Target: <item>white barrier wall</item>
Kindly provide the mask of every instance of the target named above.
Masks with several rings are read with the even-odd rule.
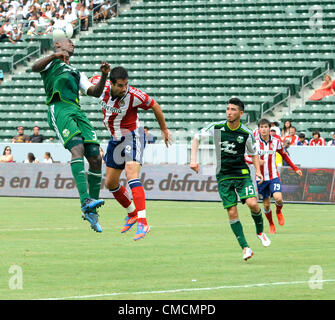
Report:
[[[177,164],[181,165],[188,164],[190,159],[190,154],[191,144],[174,144],[168,148],[162,143],[157,144],[147,144],[144,154],[144,162],[149,164]],[[306,168],[335,168],[335,147],[289,147],[289,153],[294,163]],[[14,156],[14,161],[19,163],[25,160],[29,152],[32,152],[42,163],[45,151],[50,152],[54,160],[64,163],[70,161],[70,154],[68,150],[64,149],[62,145],[58,143],[54,143],[26,144],[22,143],[12,144],[0,143],[0,152],[2,153],[6,145],[10,145]],[[200,145],[199,154],[199,160],[200,164],[213,164],[215,155],[214,154],[214,145]],[[105,152],[108,144],[101,144]]]

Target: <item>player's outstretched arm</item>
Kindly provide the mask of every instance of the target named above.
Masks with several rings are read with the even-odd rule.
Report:
[[[165,118],[162,110],[160,106],[156,101],[152,107],[152,109],[153,111],[161,130],[164,141],[167,147],[172,144],[172,136],[166,125]]]
[[[60,52],[56,52],[48,56],[38,60],[33,64],[32,69],[33,72],[40,72],[44,70],[48,64],[54,60],[55,59],[59,59],[65,62],[68,62],[69,58],[69,56],[68,52],[64,51],[58,51]]]
[[[197,173],[199,172],[200,168],[199,164],[197,161],[197,155],[199,147],[200,142],[199,141],[195,136],[192,141],[191,152],[190,168]]]
[[[96,85],[89,87],[87,91],[87,95],[95,97],[100,97],[104,90],[106,81],[108,77],[108,75],[110,71],[110,65],[106,62],[102,62],[100,69],[102,74],[101,77],[99,81]]]

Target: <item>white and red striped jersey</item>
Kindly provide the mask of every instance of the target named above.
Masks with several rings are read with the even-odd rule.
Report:
[[[317,140],[313,139],[311,139],[309,145],[312,146],[324,146],[326,145],[325,140],[325,139],[321,137]]]
[[[289,164],[294,171],[299,170],[293,163],[287,154],[284,152],[282,143],[280,138],[275,137],[270,135],[268,142],[264,141],[259,134],[256,138],[256,146],[258,154],[261,160],[264,160],[264,165],[260,165],[261,172],[265,181],[273,179],[279,177],[279,175],[276,164],[276,151],[285,159],[285,161]]]
[[[140,126],[140,122],[138,114],[138,107],[146,110],[152,108],[155,102],[149,95],[142,91],[131,86],[129,86],[125,95],[121,98],[113,98],[111,92],[111,88],[109,83],[109,90],[106,89],[100,98],[100,103],[103,115],[103,122],[107,130],[108,130],[115,140],[119,140],[130,131],[134,131]]]

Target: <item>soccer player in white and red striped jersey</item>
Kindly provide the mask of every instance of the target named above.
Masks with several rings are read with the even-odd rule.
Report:
[[[270,225],[269,233],[276,233],[275,226],[272,219],[272,215],[270,199],[272,195],[275,201],[277,218],[280,225],[284,225],[284,218],[282,213],[283,201],[281,190],[281,184],[279,175],[276,164],[275,157],[277,151],[296,173],[301,177],[303,172],[295,166],[288,155],[283,149],[282,143],[279,137],[270,135],[270,122],[266,119],[262,119],[258,122],[259,134],[256,138],[256,146],[258,154],[260,158],[260,167],[264,180],[261,184],[257,183],[258,193],[262,195],[263,199],[264,211]]]
[[[148,95],[140,90],[133,87],[128,84],[128,73],[126,69],[122,67],[116,67],[111,70],[109,87],[105,89],[104,94],[100,97],[103,116],[103,123],[111,136],[104,159],[106,166],[106,186],[113,194],[115,198],[127,212],[126,222],[120,233],[127,232],[137,221],[137,229],[134,240],[142,239],[150,230],[146,217],[145,193],[139,177],[140,172],[143,161],[143,155],[145,144],[144,128],[140,125],[140,121],[138,115],[138,107],[145,110],[152,109],[162,132],[163,139],[167,147],[171,144],[171,135],[166,125],[165,118],[161,108],[157,102]],[[133,204],[126,189],[119,182],[121,173],[124,169],[127,181],[132,193]]]

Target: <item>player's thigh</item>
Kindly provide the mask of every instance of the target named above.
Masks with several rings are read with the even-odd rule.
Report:
[[[91,123],[84,112],[80,109],[79,109],[75,112],[74,116],[82,135],[85,144],[91,143],[94,144],[99,144],[98,138],[96,132]]]
[[[277,198],[281,197],[281,190],[282,192],[281,186],[281,182],[279,177],[271,180],[270,181],[270,191],[273,196]]]
[[[123,170],[125,167],[125,159],[124,150],[123,139],[119,141],[115,141],[112,137],[108,144],[106,152],[104,158],[104,160],[106,164],[106,168],[112,168],[120,170]]]
[[[255,190],[254,185],[250,177],[246,177],[248,178],[238,179],[236,179],[235,184],[236,191],[238,195],[242,201],[251,198],[256,198],[256,194]]]
[[[120,178],[122,171],[121,169],[117,169],[108,167],[106,167],[106,177],[105,184],[108,189],[115,189],[118,187]]]
[[[138,179],[139,177],[140,172],[141,168],[141,164],[139,162],[133,161],[128,161],[130,162],[126,162],[125,167],[125,171],[126,177],[128,181],[134,179]]]
[[[264,181],[261,183],[257,182],[258,194],[261,195],[262,200],[269,198],[270,198],[271,194],[270,185],[270,181]]]
[[[124,144],[124,149],[125,161],[126,163],[131,162],[129,163],[135,162],[139,163],[141,166],[143,163],[143,159],[144,149],[146,144],[145,142],[144,129],[141,127],[133,131],[127,133],[124,137],[123,146]]]
[[[238,200],[237,195],[235,191],[234,185],[234,181],[229,179],[227,179],[219,182],[218,183],[218,191],[224,207],[226,209],[230,208],[237,205]]]
[[[55,131],[61,143],[66,147],[68,142],[75,136],[80,134],[81,132],[76,121],[73,118],[73,112],[76,107],[66,103],[61,102],[57,102],[50,105],[48,109],[48,121],[50,128]]]

